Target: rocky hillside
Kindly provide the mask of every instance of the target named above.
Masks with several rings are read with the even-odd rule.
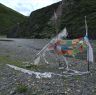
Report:
[[[40,9],[31,13],[30,17],[27,19],[28,20],[18,26],[13,28],[11,32],[9,33],[8,37],[13,37],[14,31],[16,32],[14,36],[19,37],[20,37],[24,38],[22,37],[27,38],[44,38],[48,37],[46,38],[50,37],[50,34],[54,34],[53,27],[54,26],[50,25],[50,20],[53,15],[55,9],[56,10],[58,7],[59,3],[55,3],[57,4],[54,4],[50,6]],[[15,30],[18,28],[18,31]],[[49,33],[50,32],[52,33]]]
[[[76,37],[85,35],[85,24],[84,22],[85,18],[84,18],[86,15],[87,19],[88,26],[89,32],[89,36],[91,39],[95,39],[96,37],[96,32],[95,34],[96,26],[96,0],[78,0],[80,1],[74,0],[64,0],[63,5],[62,11],[62,15],[59,22],[57,26],[60,26],[58,28],[58,29],[59,31],[63,29],[64,27],[68,27],[67,28],[69,34],[68,37],[71,38],[76,38]],[[54,27],[56,26],[53,22],[54,22],[54,18],[53,20],[52,18],[54,14],[54,10],[56,10],[61,6],[58,6],[62,3],[61,2],[57,2],[59,3],[56,3],[52,5],[38,10],[31,13],[30,17],[28,19],[25,23],[19,25],[17,36],[17,37],[32,38],[49,38],[54,36],[55,34],[56,36],[56,28],[58,27]],[[12,33],[10,33],[9,37],[12,37]],[[14,31],[16,30],[14,29],[13,29]]]
[[[85,33],[85,23],[84,18],[85,20],[84,16],[88,17],[87,18],[87,21],[89,33],[89,37],[92,39],[96,39],[96,32],[95,34],[96,26],[96,0],[78,0],[80,1],[74,0],[69,0],[69,3],[68,0],[64,0],[62,18],[61,28],[64,28],[62,27],[67,26],[67,27],[69,33],[69,37],[76,37],[82,35],[86,34]]]
[[[18,23],[19,23],[23,22],[26,17],[19,13],[5,6],[0,3],[0,35],[6,35],[9,31],[9,29]]]

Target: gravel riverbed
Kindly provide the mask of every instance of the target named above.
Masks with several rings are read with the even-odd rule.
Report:
[[[22,71],[17,71],[5,64],[10,64],[10,61],[13,66],[15,62],[15,61],[19,61],[19,65],[21,61],[21,65],[25,65],[28,63],[32,63],[37,53],[41,50],[44,45],[48,43],[49,40],[45,39],[4,39],[0,39],[0,95],[96,95],[96,66],[94,62],[94,64],[90,64],[90,73],[82,75],[62,76],[54,75],[53,74],[51,78],[36,78],[36,76],[34,75],[30,75],[26,73],[20,72]],[[76,65],[81,66],[82,71],[83,69],[87,70],[85,65],[75,64],[71,64],[76,67],[78,66]],[[55,69],[57,71],[54,73],[60,73],[60,71]],[[50,73],[50,71],[52,70],[48,69]],[[95,49],[95,44],[94,47]],[[83,67],[85,66],[86,68]],[[13,64],[12,63],[13,61]]]

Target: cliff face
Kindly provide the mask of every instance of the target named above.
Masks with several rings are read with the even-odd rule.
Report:
[[[17,35],[19,36],[17,37],[34,38],[49,38],[55,36],[58,29],[58,33],[59,32],[65,27],[67,27],[68,33],[69,34],[68,37],[71,38],[75,38],[86,35],[85,34],[85,15],[87,18],[88,27],[89,33],[89,37],[93,39],[95,39],[96,37],[96,32],[95,34],[96,26],[96,0],[63,0],[62,9],[62,15],[61,15],[57,17],[60,19],[56,21],[53,16],[54,14],[54,10],[57,10],[57,16],[59,12],[59,14],[61,14],[59,10],[60,10],[60,6],[61,2],[59,2],[50,6],[40,9],[31,13],[30,17],[24,23],[20,24],[20,26]],[[55,22],[57,23],[54,23]]]

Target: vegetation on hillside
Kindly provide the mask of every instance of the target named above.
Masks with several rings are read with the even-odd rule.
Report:
[[[91,39],[95,39],[96,35],[95,31],[96,29],[96,0],[82,0],[76,1],[78,0],[73,0],[69,2],[66,3],[68,4],[64,4],[62,16],[61,30],[65,25],[67,27],[69,34],[69,38],[75,38],[80,36],[84,36],[85,34],[85,16],[87,17],[88,31],[89,29],[88,33],[89,31],[89,36]]]
[[[75,38],[80,37],[85,35],[85,17],[86,15],[87,19],[89,34],[89,38],[94,39],[96,38],[96,32],[95,34],[96,26],[96,0],[65,0],[64,1],[62,9],[62,14],[60,22],[60,27],[58,27],[59,32],[65,27],[67,27],[68,33],[69,34],[68,37],[71,38]],[[35,11],[31,13],[31,14],[27,20],[11,30],[9,37],[13,37],[14,32],[16,36],[14,37],[29,38],[50,38],[56,35],[55,25],[54,24],[52,18],[54,14],[54,10],[57,10],[58,6],[62,3],[60,2],[54,4],[41,9]],[[18,30],[18,31],[16,30],[17,28]]]
[[[19,37],[32,38],[49,38],[50,36],[50,33],[49,35],[48,30],[51,28],[53,30],[53,28],[50,24],[50,20],[53,15],[54,11],[55,10],[56,10],[59,4],[60,3],[55,3],[57,4],[54,4],[50,6],[40,9],[36,11],[33,11],[28,19],[25,23],[21,24],[20,25],[18,35]],[[55,31],[50,31],[52,32],[51,34],[55,34],[53,33]],[[49,21],[49,26],[48,24]],[[44,30],[45,28],[45,32]]]
[[[26,17],[19,13],[5,6],[0,3],[0,35],[5,35],[9,32],[10,28],[14,27],[17,23],[19,23],[23,22],[26,18]]]

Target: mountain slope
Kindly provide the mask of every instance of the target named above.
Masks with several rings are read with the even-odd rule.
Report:
[[[25,23],[21,24],[20,23],[18,35],[19,37],[32,38],[46,38],[50,37],[50,33],[49,35],[47,35],[47,31],[43,31],[44,29],[47,25],[47,24],[50,20],[50,19],[52,16],[54,12],[54,10],[56,10],[59,4],[60,3],[55,3],[57,4],[54,4],[50,6],[37,10],[31,13],[30,17],[28,19]]]
[[[65,27],[67,27],[68,33],[69,34],[68,37],[71,38],[76,38],[82,36],[86,35],[85,34],[85,22],[84,24],[85,18],[83,17],[87,16],[87,20],[89,32],[89,37],[92,39],[96,39],[96,32],[95,34],[96,26],[96,0],[78,0],[80,1],[74,0],[63,0],[62,16],[61,16],[60,20],[59,24],[60,22],[60,27],[58,27],[59,32]],[[19,29],[17,35],[18,35],[17,37],[34,38],[48,38],[52,37],[57,34],[56,33],[55,26],[53,20],[54,22],[54,18],[52,21],[52,17],[54,14],[54,10],[58,10],[57,9],[60,4],[60,2],[56,3],[52,5],[35,11],[31,13],[30,17],[28,19],[25,23],[21,24],[20,23]],[[12,38],[12,33],[11,36]]]
[[[23,22],[24,19],[26,19],[26,17],[15,11],[7,7],[0,3],[0,34],[2,35],[6,35],[8,32],[9,28],[13,27],[15,25],[18,23]]]
[[[96,0],[78,0],[80,1],[74,0],[70,0],[70,2],[66,2],[65,4],[65,1],[64,1],[62,17],[62,23],[61,28],[65,26],[67,27],[69,33],[69,37],[71,38],[75,38],[79,36],[85,35],[85,17],[84,19],[85,15],[87,18],[88,30],[89,30],[88,34],[89,32],[89,37],[92,39],[96,39],[96,32],[95,34],[96,26]]]

